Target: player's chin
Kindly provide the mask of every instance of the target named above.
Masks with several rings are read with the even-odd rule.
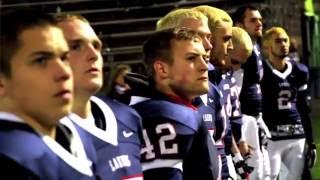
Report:
[[[88,84],[87,86],[89,90],[90,88],[90,91],[94,92],[94,93],[98,91],[102,88],[103,83],[102,79],[101,79],[95,78],[97,79],[92,79]]]
[[[90,77],[86,80],[89,81],[91,83],[97,84],[101,84],[101,86],[103,82],[103,78],[101,76],[97,76],[95,77]]]
[[[61,106],[56,108],[56,118],[59,119],[63,118],[64,117],[72,112],[72,103],[69,103],[65,104]]]
[[[203,82],[196,87],[195,88],[197,89],[197,93],[200,95],[207,94],[209,90],[209,88],[208,81],[204,81],[206,82]]]
[[[71,113],[72,108],[71,104],[67,104],[67,105],[51,107],[50,110],[50,114],[47,116],[50,116],[46,119],[50,120],[51,124],[53,125],[57,125],[59,122],[59,120]]]
[[[284,53],[279,56],[281,59],[282,59],[288,56],[288,53]]]
[[[101,87],[102,87],[103,83],[103,78],[99,77],[92,79],[92,84],[93,82],[96,86]]]
[[[258,37],[262,37],[262,29],[260,28],[256,30],[256,34]]]

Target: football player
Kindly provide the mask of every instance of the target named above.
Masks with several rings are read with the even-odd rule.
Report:
[[[94,162],[95,152],[85,135],[74,126],[66,127],[59,123],[60,118],[70,113],[73,99],[73,91],[72,74],[69,62],[69,49],[62,32],[52,16],[32,10],[17,10],[5,13],[1,11],[0,50],[1,48],[0,63],[0,161],[1,176],[10,179],[46,179],[51,180],[66,179],[95,179]],[[65,122],[70,124],[70,120]]]
[[[262,37],[263,21],[262,17],[258,9],[251,5],[246,5],[238,8],[232,16],[235,26],[240,27],[247,31],[251,38],[253,45],[253,50],[252,54],[244,64],[242,64],[243,74],[243,81],[241,90],[240,94],[241,110],[244,115],[244,118],[247,119],[255,118],[258,124],[259,130],[258,129],[259,137],[256,141],[259,141],[262,156],[255,156],[258,158],[256,162],[259,162],[258,169],[262,169],[257,172],[258,179],[262,179],[269,178],[270,172],[269,158],[266,149],[266,141],[268,136],[270,139],[270,134],[262,118],[262,97],[260,85],[260,82],[263,76],[262,53],[260,45],[261,37]],[[252,138],[257,136],[254,133],[251,137]]]
[[[232,27],[232,40],[234,48],[231,52],[227,62],[231,64],[233,71],[234,69],[233,77],[235,77],[238,89],[240,95],[243,79],[244,70],[241,67],[242,64],[246,62],[249,57],[251,56],[253,48],[253,43],[252,45],[251,39],[247,32],[241,28],[237,27]],[[243,116],[242,137],[247,143],[249,147],[249,149],[242,152],[242,156],[247,156],[246,161],[250,167],[254,167],[254,171],[250,175],[250,179],[262,179],[263,167],[259,164],[262,164],[261,159],[262,155],[260,149],[258,133],[258,126],[255,118],[248,116],[244,114]]]
[[[210,81],[218,86],[221,94],[221,102],[222,108],[221,112],[222,120],[216,122],[217,135],[215,137],[217,146],[221,154],[223,165],[222,178],[227,178],[230,176],[235,179],[237,175],[236,172],[243,178],[247,177],[250,171],[243,159],[238,148],[238,143],[240,147],[247,147],[245,141],[240,140],[241,136],[242,117],[237,89],[236,88],[236,82],[232,75],[232,68],[226,61],[227,56],[233,48],[233,45],[231,40],[232,36],[232,18],[224,11],[215,7],[205,6],[199,6],[194,8],[204,13],[209,19],[209,28],[214,36],[210,39],[213,46],[211,52],[210,63],[214,65],[214,69],[209,70],[209,75]],[[231,153],[233,156],[233,163],[231,159]]]
[[[308,147],[309,160],[313,164],[315,160],[316,148],[313,139],[311,121],[309,115],[309,107],[307,103],[307,94],[308,72],[307,67],[292,60],[287,58],[289,51],[289,38],[285,30],[280,27],[273,27],[267,30],[263,38],[263,48],[268,60],[264,64],[264,76],[261,82],[261,88],[263,96],[262,106],[263,113],[263,117],[270,131],[272,137],[268,143],[267,149],[269,153],[271,172],[271,179],[276,179],[280,171],[281,161],[288,169],[287,179],[300,179],[303,169],[305,160],[304,151],[305,141]]]
[[[153,93],[150,99],[134,105],[134,107],[142,117],[143,121],[145,146],[141,151],[142,164],[144,171],[144,178],[154,180],[173,179],[177,180],[184,179],[216,179],[218,174],[215,173],[212,160],[215,154],[211,138],[203,121],[198,119],[196,108],[192,104],[192,100],[208,91],[207,54],[202,44],[201,38],[197,32],[184,28],[179,28],[155,32],[144,44],[144,59],[147,65],[149,74],[152,78],[150,83],[153,88]]]
[[[211,33],[208,24],[208,19],[205,15],[200,12],[193,9],[187,9],[183,8],[181,9],[177,9],[170,12],[159,20],[157,23],[157,30],[160,30],[172,28],[183,28],[181,27],[189,28],[193,30],[198,32],[202,40],[202,42],[207,54],[210,54],[211,48],[212,50],[212,45],[210,41],[211,37]],[[207,94],[202,95],[194,99],[194,104],[198,109],[199,119],[204,121],[207,128],[212,139],[213,144],[215,144],[215,140],[213,138],[216,132],[216,128],[215,123],[217,119],[221,119],[220,113],[221,109],[220,98],[220,94],[218,89],[216,85],[210,82],[209,83],[209,90]],[[212,158],[214,162],[216,162],[215,168],[219,175],[219,179],[221,176],[221,160],[220,156]]]
[[[74,101],[72,109],[73,113],[64,119],[70,119],[78,126],[86,130],[91,138],[94,142],[94,146],[97,152],[98,160],[97,169],[102,179],[123,179],[127,180],[132,179],[137,180],[143,178],[140,160],[140,152],[142,135],[141,120],[139,115],[132,108],[106,97],[100,97],[92,96],[102,87],[103,77],[103,59],[101,53],[102,47],[102,43],[86,19],[80,15],[64,14],[56,17],[59,22],[58,25],[62,30],[70,48],[70,64],[72,68],[74,77]]]

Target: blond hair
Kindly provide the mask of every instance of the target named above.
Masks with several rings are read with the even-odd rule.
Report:
[[[207,17],[209,21],[208,22],[209,28],[212,33],[216,31],[216,29],[220,28],[224,22],[225,23],[230,24],[232,27],[233,22],[232,19],[228,13],[221,9],[205,5],[201,5],[193,8],[192,9],[196,10],[202,13]]]
[[[208,18],[205,15],[198,11],[188,8],[183,8],[179,9],[176,9],[170,12],[159,20],[157,21],[157,25],[156,30],[158,31],[180,27],[182,22],[186,19],[192,19],[204,21],[208,22]]]
[[[253,45],[250,37],[248,33],[243,29],[239,27],[232,27],[232,40],[234,48],[235,49],[241,49],[241,48],[245,50],[246,52],[246,56],[249,57],[251,56],[253,49]]]
[[[269,29],[265,32],[265,33],[262,38],[262,44],[264,48],[268,47],[272,43],[272,39],[273,35],[278,34],[286,34],[288,37],[288,43],[290,43],[288,34],[287,33],[282,27],[273,27]]]

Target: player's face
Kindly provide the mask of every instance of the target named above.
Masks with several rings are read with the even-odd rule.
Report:
[[[12,72],[10,77],[4,77],[0,76],[2,85],[0,95],[3,95],[2,99],[7,102],[6,109],[16,114],[24,119],[28,122],[34,123],[43,128],[51,128],[57,124],[60,118],[68,114],[71,110],[71,106],[73,98],[72,94],[73,88],[72,74],[68,58],[68,53],[69,49],[67,44],[60,29],[56,27],[48,26],[43,27],[33,27],[22,32],[19,37],[21,44],[21,46],[12,58],[11,65]]]
[[[213,48],[211,52],[211,63],[215,65],[215,67],[220,68],[229,68],[231,67],[227,67],[227,63],[226,62],[228,55],[233,48],[232,39],[232,28],[231,24],[227,23],[221,23],[221,26],[216,30],[214,35],[212,39]]]
[[[247,31],[251,38],[254,38],[255,40],[261,37],[262,35],[262,17],[259,11],[257,10],[248,10],[248,9],[245,11],[243,24],[242,28],[243,28]]]
[[[200,41],[196,42],[192,41],[172,41],[172,47],[173,51],[172,52],[173,64],[169,66],[169,86],[174,93],[179,96],[188,100],[190,100],[203,94],[207,93],[208,89],[208,75],[207,56],[204,47]]]
[[[103,77],[103,70],[102,72],[103,64],[103,59],[101,54],[102,44],[94,31],[91,26],[87,23],[77,19],[73,19],[73,20],[61,22],[59,25],[62,29],[69,45],[70,49],[70,64],[72,68],[74,77],[75,93],[76,97],[80,93],[87,93],[89,96],[95,93],[102,87]]]
[[[207,22],[203,20],[202,21],[193,19],[187,18],[180,24],[180,27],[184,27],[189,28],[193,30],[198,32],[202,40],[203,45],[207,53],[209,54],[211,49],[212,49],[212,45],[210,41],[211,39],[211,33]]]
[[[290,43],[289,42],[289,38],[287,34],[283,32],[284,33],[275,33],[272,37],[272,42],[270,48],[270,50],[273,56],[278,57],[281,59],[287,56],[289,52],[289,47]]]

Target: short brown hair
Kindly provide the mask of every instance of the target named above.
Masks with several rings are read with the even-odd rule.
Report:
[[[201,42],[201,38],[199,34],[195,31],[188,28],[176,28],[172,29],[168,29],[160,31],[158,31],[151,35],[149,39],[144,43],[143,50],[144,56],[144,60],[147,66],[148,73],[151,77],[155,74],[153,67],[154,62],[158,59],[160,59],[167,63],[172,64],[173,62],[172,56],[171,41],[174,40],[180,41],[183,40],[197,41]]]
[[[57,23],[52,15],[47,14],[37,10],[31,9],[27,9],[23,10],[16,10],[4,12],[1,12],[0,31],[0,74],[1,74],[7,77],[11,77],[11,60],[14,55],[19,49],[21,45],[20,35],[26,30],[34,27],[38,27],[53,26],[57,27]]]

